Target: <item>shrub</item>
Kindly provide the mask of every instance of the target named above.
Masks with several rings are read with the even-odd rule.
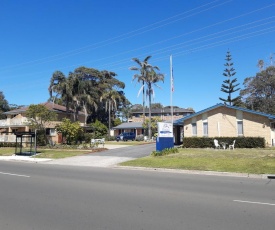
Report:
[[[144,135],[142,134],[136,136],[136,141],[144,141]]]
[[[177,153],[179,152],[178,148],[167,148],[161,151],[154,151],[150,154],[153,156],[162,156],[172,154]]]
[[[236,139],[235,148],[264,148],[265,146],[265,139],[261,137],[216,137],[212,138],[206,137],[184,137],[182,147],[185,148],[214,148],[214,139],[217,139],[219,143],[224,142],[231,144]]]
[[[0,142],[0,147],[15,147],[16,145],[16,143],[12,142]]]

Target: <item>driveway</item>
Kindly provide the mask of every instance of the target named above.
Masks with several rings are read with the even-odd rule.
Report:
[[[130,146],[124,147],[126,146],[117,147],[113,149],[109,149],[105,151],[87,154],[80,156],[71,157],[63,159],[54,160],[45,162],[42,164],[52,164],[63,165],[82,166],[105,167],[111,167],[123,162],[143,157],[148,156],[156,149],[156,143],[150,143],[150,144]],[[105,147],[108,148],[108,146]]]

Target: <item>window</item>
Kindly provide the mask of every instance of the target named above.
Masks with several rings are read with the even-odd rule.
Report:
[[[237,123],[238,135],[241,136],[243,135],[243,121],[237,121]]]
[[[203,136],[208,136],[208,122],[203,122]]]
[[[53,136],[57,135],[56,134],[56,132],[55,128],[47,128],[46,131],[46,135]]]
[[[193,136],[197,136],[197,127],[196,123],[192,123],[192,134]]]

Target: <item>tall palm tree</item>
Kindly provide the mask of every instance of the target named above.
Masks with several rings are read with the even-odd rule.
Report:
[[[50,85],[48,89],[50,96],[50,97],[53,102],[54,103],[57,97],[60,97],[61,100],[66,107],[67,113],[68,113],[72,99],[72,92],[71,83],[70,83],[68,78],[61,72],[59,71],[55,71],[52,76],[52,77],[50,81]],[[53,92],[54,93],[56,94],[54,98],[53,96]]]
[[[105,110],[108,111],[108,122],[109,136],[110,138],[111,122],[111,112],[114,111],[114,112],[117,111],[117,104],[121,99],[121,95],[115,90],[111,89],[103,93],[101,97],[100,98],[101,103],[103,100],[105,103]]]
[[[133,77],[133,81],[135,81],[135,79],[138,83],[142,83],[142,85],[139,91],[138,96],[140,93],[142,89],[143,95],[143,124],[145,121],[145,82],[148,77],[148,73],[152,71],[153,70],[158,70],[160,69],[156,66],[152,66],[152,65],[148,63],[148,61],[152,56],[148,55],[150,56],[144,57],[146,58],[142,61],[141,61],[137,58],[132,58],[132,60],[138,64],[138,67],[134,66],[129,68],[131,70],[140,72],[138,74],[134,74]]]
[[[151,139],[152,135],[151,120],[151,109],[152,95],[154,95],[154,90],[153,86],[160,88],[157,84],[157,82],[161,81],[164,82],[164,74],[158,73],[156,73],[153,69],[147,74],[147,78],[145,80],[145,84],[147,85],[146,94],[149,98],[149,114],[148,133],[149,138]]]

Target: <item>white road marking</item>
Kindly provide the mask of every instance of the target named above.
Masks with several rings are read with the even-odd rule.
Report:
[[[0,172],[0,174],[7,175],[16,176],[21,177],[25,177],[29,178],[30,176],[25,175],[15,174],[10,173]]]
[[[271,203],[256,202],[251,201],[237,200],[232,200],[235,202],[247,203],[254,204],[266,205],[275,206],[275,204]]]

